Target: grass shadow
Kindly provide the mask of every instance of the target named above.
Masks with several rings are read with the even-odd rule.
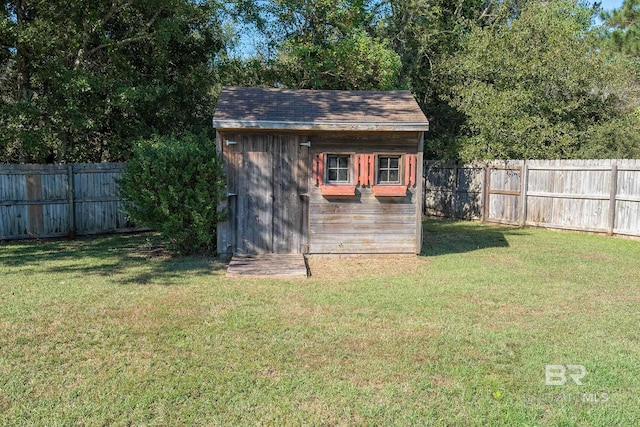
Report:
[[[206,276],[226,268],[225,264],[217,261],[213,257],[201,256],[174,257],[167,253],[159,242],[159,237],[151,233],[85,237],[74,239],[19,241],[0,245],[0,266],[12,269],[18,269],[23,273],[40,273],[84,275],[111,277],[115,283],[126,284],[143,284],[156,283],[175,284],[180,282],[180,278],[186,276]]]
[[[464,253],[487,248],[506,247],[510,246],[505,236],[516,235],[527,235],[528,233],[519,228],[507,226],[488,225],[475,222],[468,222],[442,219],[428,219],[423,222],[423,242],[421,256],[435,256],[458,253]]]

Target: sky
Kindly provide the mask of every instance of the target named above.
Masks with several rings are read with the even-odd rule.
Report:
[[[608,10],[616,9],[621,7],[623,3],[623,0],[601,0],[603,9]]]
[[[615,9],[619,9],[622,5],[624,2],[624,0],[598,0],[602,3],[601,4],[603,10],[608,11]],[[599,17],[595,17],[595,24],[598,25],[602,23],[602,21]],[[589,2],[593,4],[594,1]]]

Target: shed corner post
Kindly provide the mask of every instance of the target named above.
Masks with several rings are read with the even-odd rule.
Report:
[[[419,138],[416,165],[416,204],[416,253],[418,256],[422,252],[423,238],[422,216],[424,211],[424,200],[423,193],[425,188],[424,165],[424,131],[420,133]]]
[[[224,221],[218,221],[216,228],[216,251],[219,258],[222,259],[226,258],[228,249],[228,239],[229,225],[231,219],[227,217]],[[225,176],[225,184],[229,185],[227,175],[228,170],[227,163],[224,156],[222,139],[222,135],[216,129],[216,150],[223,164],[223,173]],[[225,189],[225,197],[218,203],[217,208],[218,212],[226,210],[228,215],[228,198],[226,195],[226,187]]]

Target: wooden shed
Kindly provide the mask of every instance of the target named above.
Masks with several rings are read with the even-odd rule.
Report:
[[[230,253],[308,253],[312,254],[363,253],[421,253],[421,230],[423,135],[428,129],[428,121],[409,91],[363,91],[295,90],[225,87],[222,91],[213,120],[228,182],[227,221],[218,225],[217,240],[219,251]]]

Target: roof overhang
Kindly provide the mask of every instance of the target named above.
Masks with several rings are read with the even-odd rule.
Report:
[[[219,130],[236,129],[272,130],[329,131],[429,131],[429,122],[397,122],[393,123],[375,122],[302,122],[298,121],[294,122],[254,120],[216,120],[214,117],[213,124],[214,128]]]

